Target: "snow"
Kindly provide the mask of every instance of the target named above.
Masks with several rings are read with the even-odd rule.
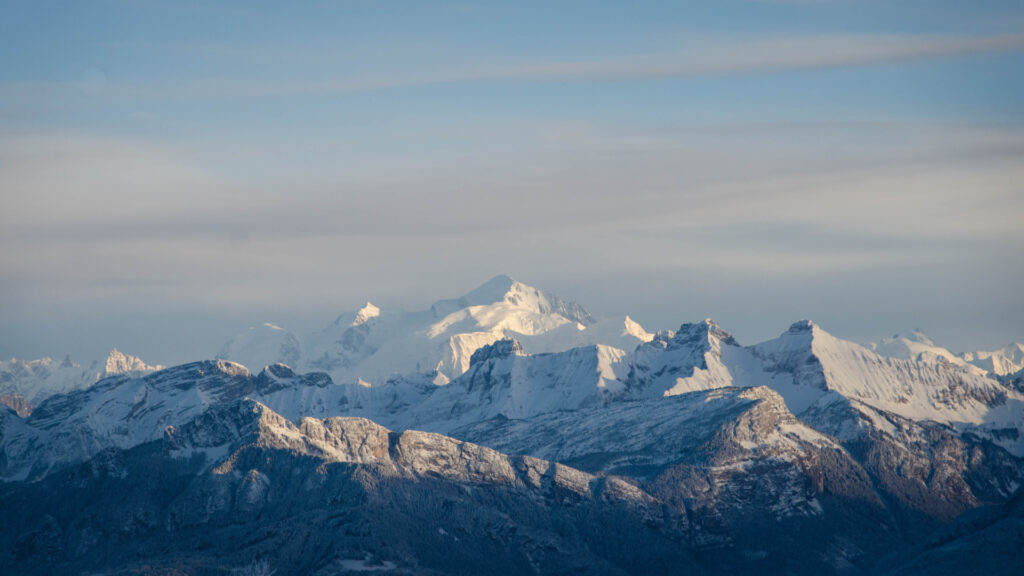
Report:
[[[351,326],[359,326],[366,323],[372,318],[376,318],[380,316],[380,309],[368,301],[365,306],[359,310],[357,312]]]
[[[623,330],[620,336],[627,337],[632,337],[642,342],[648,342],[652,340],[654,336],[653,334],[648,332],[638,323],[633,320],[627,315],[624,320],[623,325]]]
[[[963,354],[963,360],[989,373],[999,376],[1009,375],[1024,370],[1024,344],[1014,342],[998,350],[972,352]]]
[[[3,436],[7,467],[0,471],[0,476],[8,479],[37,474],[55,463],[82,461],[109,447],[127,448],[162,437],[167,426],[182,423],[204,412],[207,408],[232,394],[232,385],[246,381],[251,375],[243,366],[225,361],[207,361],[184,365],[138,377],[123,375],[105,378],[89,388],[51,397],[38,406],[29,418],[13,426],[6,421]]]
[[[114,348],[108,356],[105,363],[103,377],[114,375],[126,374],[130,374],[134,373],[138,374],[151,372],[157,370],[163,369],[163,366],[150,366],[137,357],[125,354]]]
[[[523,356],[514,354],[490,359],[474,365],[465,374],[410,408],[404,416],[409,427],[422,427],[443,432],[464,424],[493,417],[522,418],[553,411],[577,409],[584,406],[597,405],[623,391],[623,351],[609,347],[597,345],[558,353]]]
[[[653,337],[630,318],[596,321],[580,306],[503,275],[458,298],[437,301],[427,310],[417,312],[383,311],[369,302],[360,310],[340,315],[331,325],[301,341],[300,351],[288,357],[281,353],[283,336],[257,327],[229,342],[218,356],[239,361],[255,369],[281,361],[302,371],[327,371],[336,382],[364,381],[378,386],[391,378],[415,372],[436,373],[439,381],[451,380],[469,370],[469,360],[477,349],[506,338],[515,338],[531,353],[559,352],[582,346],[600,344],[630,350]]]
[[[908,333],[896,334],[889,338],[884,339],[876,343],[869,344],[868,348],[882,356],[931,363],[951,363],[963,367],[969,366],[964,359],[945,348],[936,344],[931,338],[918,329]]]
[[[274,324],[267,322],[250,328],[229,340],[215,357],[222,359],[231,360],[256,370],[268,365],[279,363],[295,366],[300,362],[301,356],[299,341],[292,333]]]
[[[542,454],[579,455],[572,447],[556,448],[566,437],[586,448],[596,427],[627,420],[635,437],[614,436],[623,449],[656,440],[678,448],[685,438],[668,440],[668,424],[679,434],[680,418],[724,418],[754,401],[781,413],[802,414],[844,401],[864,416],[858,423],[895,436],[894,415],[917,421],[929,420],[993,440],[1013,453],[1024,456],[1024,395],[966,362],[997,358],[1003,363],[1016,362],[1024,353],[1019,344],[957,362],[921,332],[889,339],[874,349],[906,358],[889,357],[833,336],[811,321],[797,321],[776,339],[744,347],[712,320],[683,324],[678,331],[650,334],[628,317],[595,321],[582,308],[503,276],[458,299],[438,301],[428,310],[411,313],[381,309],[369,303],[301,343],[296,336],[271,323],[255,326],[230,341],[221,355],[262,367],[262,358],[288,356],[304,371],[322,365],[333,376],[297,374],[275,363],[256,378],[241,364],[224,360],[193,363],[161,371],[117,350],[88,370],[69,361],[58,364],[49,359],[0,363],[1,382],[34,382],[27,390],[72,390],[41,403],[29,419],[3,419],[3,478],[35,477],[56,464],[82,460],[109,446],[125,448],[162,437],[167,426],[179,425],[227,399],[253,398],[289,420],[339,416],[364,417],[395,430],[421,429],[443,433],[469,429],[482,422],[528,422],[549,437],[530,437]],[[782,450],[793,443],[820,444],[832,441],[792,419],[768,436],[737,440],[743,448],[770,446]],[[300,433],[281,428],[279,440],[285,443],[306,442]],[[202,453],[213,459],[222,449],[206,445]],[[651,462],[633,453],[622,462]],[[859,430],[843,428],[835,433],[852,436]],[[200,453],[182,448],[181,457]],[[527,434],[514,425],[508,433]],[[595,340],[625,343],[616,347]]]
[[[31,405],[37,405],[50,396],[87,388],[104,377],[126,374],[140,375],[157,370],[163,369],[163,366],[147,364],[137,357],[120,352],[115,347],[105,359],[92,361],[86,368],[67,357],[59,363],[48,357],[29,361],[14,358],[7,362],[0,361],[0,394],[17,394],[25,398]]]

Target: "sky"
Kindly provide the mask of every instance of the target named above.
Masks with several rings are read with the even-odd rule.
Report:
[[[230,336],[266,320],[305,334],[366,303],[412,311],[469,291],[500,272],[579,302],[600,318],[628,314],[652,331],[711,316],[746,345],[770,338],[808,317],[839,337],[864,343],[918,327],[954,351],[992,348],[1024,338],[1024,1],[720,0],[712,2],[223,2],[128,0],[64,2],[0,1],[0,358],[71,357],[87,362],[114,347],[164,365],[211,357]]]

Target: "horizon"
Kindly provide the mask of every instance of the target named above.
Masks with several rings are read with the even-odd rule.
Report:
[[[810,318],[837,337],[863,344],[918,327],[953,352],[993,349],[1024,340],[1023,270],[1018,264],[1024,235],[1024,5],[1007,0],[921,2],[742,0],[702,3],[465,2],[376,4],[320,2],[284,7],[264,2],[110,2],[19,4],[8,9],[0,44],[0,357],[101,359],[112,347],[165,366],[214,355],[225,341],[250,326],[269,321],[304,336],[369,300],[383,308],[414,310],[466,292],[500,272],[578,303],[600,317],[630,316],[652,333],[710,316],[746,345],[775,337],[797,319]]]
[[[413,313],[429,310],[431,304],[444,300],[459,298],[501,279],[518,282],[569,302],[579,304],[598,321],[610,319],[629,318],[637,322],[649,333],[678,330],[682,324],[697,323],[706,320],[712,321],[734,337],[741,346],[749,346],[773,339],[784,333],[794,324],[809,321],[836,337],[867,347],[886,338],[895,338],[916,332],[934,340],[936,345],[948,349],[955,354],[1000,349],[1020,342],[1015,340],[989,348],[978,347],[967,349],[951,348],[928,331],[918,327],[910,328],[879,337],[870,341],[857,341],[835,332],[812,318],[802,318],[794,319],[774,333],[756,340],[749,340],[737,337],[730,327],[711,317],[687,319],[667,327],[652,327],[630,315],[612,316],[595,314],[584,304],[564,295],[557,294],[506,274],[498,274],[490,279],[460,294],[436,298],[425,306],[414,308],[381,308],[389,312]],[[341,315],[356,312],[368,305],[380,306],[368,300],[362,304],[328,318],[311,330],[298,329],[270,321],[255,322],[225,337],[213,350],[206,353],[165,361],[147,356],[115,345],[99,353],[87,353],[77,357],[69,352],[58,354],[45,354],[30,357],[14,356],[8,360],[30,361],[47,358],[58,362],[67,357],[84,368],[93,362],[102,361],[115,351],[137,357],[148,364],[169,367],[195,362],[215,359],[221,347],[232,338],[259,326],[268,326],[290,332],[301,340],[310,335],[327,327]],[[259,368],[246,366],[250,371],[259,372]]]

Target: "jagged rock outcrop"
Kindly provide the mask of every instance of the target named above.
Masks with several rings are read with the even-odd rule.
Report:
[[[616,477],[598,477],[561,465],[528,457],[515,457],[434,434],[415,432],[394,433],[363,419],[343,418],[289,422],[257,403],[245,401],[211,409],[194,421],[168,432],[166,438],[126,450],[108,449],[83,465],[54,474],[37,483],[0,485],[0,563],[20,574],[79,573],[84,572],[226,574],[231,567],[246,566],[252,558],[267,557],[278,575],[331,574],[368,567],[388,568],[399,573],[442,574],[502,574],[578,572],[599,574],[703,572],[684,545],[687,524],[636,487]],[[221,456],[210,451],[226,446]]]
[[[627,320],[603,325],[572,305],[503,276],[458,299],[442,301],[415,315],[380,309],[369,303],[316,337],[325,368],[377,378],[340,380],[274,362],[256,373],[226,360],[196,362],[148,374],[130,370],[139,364],[112,355],[112,367],[130,372],[102,379],[87,389],[51,397],[25,418],[8,409],[0,412],[0,499],[0,563],[25,573],[176,570],[216,574],[268,553],[282,573],[333,573],[376,568],[417,573],[673,573],[706,570],[714,573],[867,574],[899,567],[920,571],[936,560],[946,567],[956,545],[978,546],[965,531],[937,542],[945,526],[989,528],[964,520],[987,506],[1004,506],[1024,480],[1024,390],[1019,373],[995,377],[918,335],[891,340],[887,357],[832,336],[811,321],[796,322],[776,339],[745,347],[710,319],[653,335]],[[605,332],[639,344],[630,350],[595,344],[552,353],[528,352]]]

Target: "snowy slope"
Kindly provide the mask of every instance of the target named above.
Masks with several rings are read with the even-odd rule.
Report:
[[[42,474],[53,462],[78,461],[108,446],[124,447],[159,436],[163,427],[199,413],[218,401],[247,396],[258,400],[290,419],[344,415],[365,417],[395,429],[421,429],[446,433],[461,427],[498,418],[521,420],[549,414],[599,408],[640,399],[654,400],[734,386],[742,388],[767,387],[781,395],[789,409],[798,415],[835,395],[855,402],[866,416],[877,410],[914,421],[932,421],[989,438],[1016,454],[1024,454],[1021,430],[1024,419],[1024,401],[1020,392],[954,364],[884,358],[856,344],[837,339],[809,321],[798,322],[778,338],[745,348],[712,321],[683,325],[677,333],[663,333],[631,353],[605,346],[589,346],[558,353],[529,355],[516,340],[500,340],[474,351],[468,371],[449,382],[438,382],[436,376],[415,373],[372,386],[355,383],[335,383],[325,374],[297,374],[285,365],[274,365],[254,377],[241,366],[223,361],[188,364],[139,378],[108,378],[87,390],[52,398],[22,423],[12,422],[5,433],[6,477]],[[885,428],[884,419],[865,418]]]
[[[540,335],[565,326],[579,329],[586,326],[580,321],[590,322],[589,314],[576,304],[565,302],[553,296],[504,276],[499,276],[458,299],[437,301],[428,312],[377,314],[373,323],[352,323],[324,345],[323,340],[313,347],[312,359],[335,359],[336,364],[313,366],[329,371],[336,381],[365,381],[379,383],[392,376],[418,372],[436,372],[449,380],[468,370],[470,357],[479,348],[505,338]]]
[[[142,374],[162,369],[162,366],[147,364],[137,357],[123,353],[114,348],[105,359],[93,361],[86,367],[74,362],[67,356],[59,363],[49,358],[26,361],[15,358],[8,361],[0,361],[0,395],[17,395],[23,398],[31,405],[36,405],[50,396],[88,387],[100,379],[110,376],[126,374]]]
[[[998,350],[969,352],[962,355],[963,360],[991,374],[999,376],[1009,375],[1024,370],[1024,344],[1014,342]]]
[[[478,350],[473,356],[469,370],[450,384],[436,390],[408,413],[408,427],[446,432],[457,426],[495,417],[518,419],[548,413],[601,405],[616,398],[624,392],[622,359],[626,354],[620,350],[600,345],[577,348],[564,352],[526,356],[516,341],[502,340]]]
[[[645,397],[672,396],[694,391],[713,389],[733,385],[733,374],[723,358],[734,349],[739,349],[739,345],[732,336],[723,330],[713,320],[707,319],[702,322],[683,324],[677,332],[661,332],[650,341],[637,347],[629,358],[630,366],[627,383],[634,395]]]
[[[475,351],[469,371],[444,386],[438,386],[429,375],[411,375],[390,380],[380,385],[336,384],[316,389],[295,385],[287,377],[279,389],[254,396],[277,412],[294,419],[304,416],[324,417],[341,414],[366,417],[394,429],[422,429],[444,433],[460,425],[496,417],[523,418],[549,412],[601,405],[624,394],[624,351],[604,346],[589,346],[558,353],[527,355],[519,343],[512,340],[501,340]],[[264,373],[275,371],[298,378],[285,367],[272,367]]]
[[[862,405],[913,420],[927,420],[942,423],[989,437],[1014,453],[1024,454],[1024,394],[963,363],[954,363],[920,348],[910,359],[883,357],[857,344],[836,338],[812,322],[798,321],[779,337],[753,346],[743,347],[711,320],[700,323],[684,325],[676,333],[662,333],[630,355],[626,383],[632,396],[646,398],[675,395],[729,386],[748,387],[767,386],[781,394],[790,410],[798,415],[830,394],[838,394]]]
[[[414,373],[433,374],[437,384],[443,384],[468,370],[473,353],[480,348],[507,338],[517,339],[530,353],[559,352],[582,346],[600,344],[627,350],[651,339],[652,335],[630,318],[596,320],[581,306],[502,275],[496,277],[461,297],[437,301],[427,310],[412,312],[382,309],[369,302],[359,310],[340,315],[332,324],[302,340],[300,351],[287,356],[279,351],[284,347],[283,334],[257,327],[254,334],[239,335],[226,345],[219,357],[235,360],[254,370],[280,362],[304,371],[316,370],[329,373],[336,382],[381,384],[390,379]]]
[[[945,348],[937,344],[919,329],[908,333],[899,333],[875,343],[868,344],[868,348],[881,356],[927,362],[948,362],[960,366],[968,366],[967,361]]]
[[[765,425],[756,444],[747,444],[746,449],[767,451],[770,445],[779,448],[781,452],[800,452],[803,442],[839,449],[835,442],[798,421],[775,392],[763,387],[747,389],[728,387],[665,398],[619,402],[606,406],[538,415],[525,419],[491,419],[455,429],[451,435],[489,446],[508,453],[523,453],[573,464],[586,470],[634,474],[639,470],[657,471],[667,466],[693,457],[694,452],[742,415],[756,409],[764,412]]]
[[[114,348],[107,357],[103,365],[103,371],[98,374],[98,379],[116,375],[143,374],[163,369],[163,366],[147,364],[139,358],[128,354],[123,353]]]
[[[71,361],[68,356],[61,362],[56,362],[50,358],[27,361],[15,358],[8,361],[0,361],[0,391],[5,394],[18,394],[32,403],[37,402],[51,395],[66,392],[87,386],[95,382],[95,375],[91,370]]]
[[[599,405],[623,392],[622,351],[604,346],[590,346],[561,353],[527,356],[515,341],[503,340],[476,352],[470,371],[446,386],[438,386],[427,375],[412,375],[372,386],[348,383],[335,384],[326,373],[297,374],[285,365],[270,366],[254,377],[245,367],[225,360],[190,363],[140,377],[121,376],[104,379],[88,389],[51,397],[26,419],[10,418],[5,423],[0,473],[3,478],[36,478],[57,464],[81,461],[108,447],[126,448],[159,437],[166,426],[179,424],[218,403],[244,397],[256,399],[293,421],[303,417],[362,416],[397,429],[419,428],[442,433],[460,425],[500,416],[522,418],[547,412]]]
[[[243,365],[253,370],[258,371],[268,365],[280,363],[292,366],[298,366],[300,359],[301,351],[299,341],[292,333],[271,323],[266,323],[251,327],[229,340],[217,355],[218,359],[229,360]]]
[[[972,369],[955,365],[882,357],[854,343],[836,338],[811,322],[799,322],[777,339],[751,347],[767,372],[791,374],[793,389],[781,392],[807,396],[832,391],[880,409],[914,420],[931,420],[944,423],[1007,424],[1004,419],[1022,408],[1020,396],[994,380],[980,375]]]
[[[28,419],[10,418],[3,423],[3,456],[0,460],[0,478],[10,480],[42,477],[55,465],[84,460],[109,447],[126,448],[160,438],[168,425],[179,424],[201,413],[213,404],[242,397],[254,390],[254,380],[243,366],[225,361],[204,361],[178,366],[140,377],[116,376],[105,378],[88,388],[50,397],[35,409]]]

